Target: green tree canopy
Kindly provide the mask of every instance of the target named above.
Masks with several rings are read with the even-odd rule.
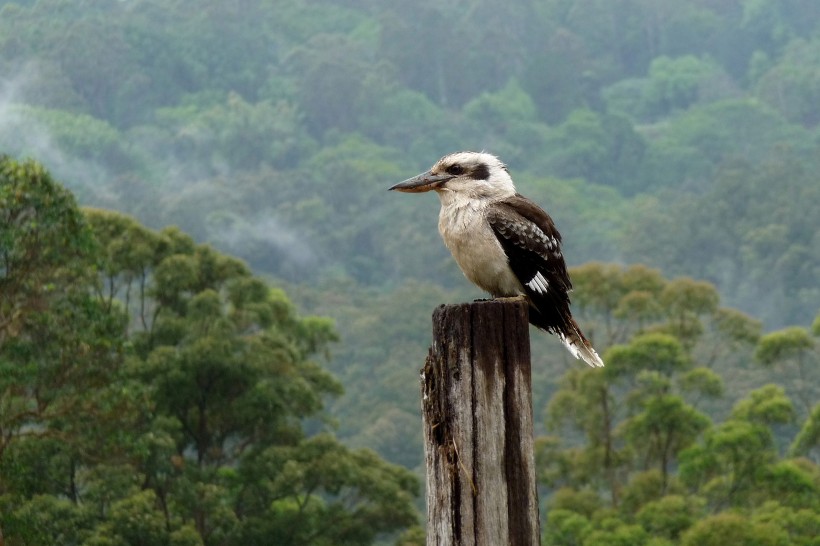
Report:
[[[198,243],[174,227],[156,232],[121,214],[95,209],[80,212],[70,195],[35,162],[18,163],[3,157],[0,194],[8,212],[0,225],[6,256],[3,311],[8,318],[0,344],[0,365],[3,369],[0,468],[0,526],[4,539],[13,543],[154,544],[158,545],[263,544],[278,537],[291,544],[371,544],[379,534],[403,529],[416,522],[417,479],[408,471],[384,461],[371,451],[346,448],[332,434],[331,421],[323,411],[327,398],[341,394],[341,386],[320,364],[337,335],[330,319],[299,315],[285,293],[253,276],[244,263]],[[307,434],[306,418],[315,419],[315,434]]]

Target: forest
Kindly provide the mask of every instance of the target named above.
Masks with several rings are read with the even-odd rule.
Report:
[[[560,229],[574,287],[572,310],[608,365],[595,371],[572,359],[554,338],[532,329],[533,395],[543,545],[561,546],[819,545],[820,523],[820,4],[814,0],[453,0],[410,2],[361,0],[0,0],[0,544],[113,546],[344,545],[424,545],[423,460],[418,377],[429,343],[434,306],[485,297],[463,277],[436,233],[438,201],[433,195],[395,195],[386,188],[426,169],[446,152],[487,150],[505,161],[519,191],[545,207]]]

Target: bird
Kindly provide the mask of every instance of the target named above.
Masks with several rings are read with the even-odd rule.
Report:
[[[557,336],[575,358],[580,358],[592,367],[604,367],[603,362],[572,316],[569,296],[572,286],[561,247],[562,240],[553,220],[539,205],[518,193],[506,166],[498,157],[486,152],[462,151],[445,155],[427,171],[391,186],[389,190],[412,193],[436,191],[441,203],[438,226],[441,237],[467,279],[495,298],[524,297],[528,303],[530,323],[540,329]]]

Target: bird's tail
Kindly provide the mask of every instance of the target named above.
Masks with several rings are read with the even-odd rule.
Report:
[[[574,319],[570,318],[568,325],[567,330],[563,332],[558,332],[559,337],[572,355],[584,361],[592,367],[603,367],[604,363],[591,344],[583,334]]]

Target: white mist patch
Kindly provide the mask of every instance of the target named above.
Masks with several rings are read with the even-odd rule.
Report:
[[[256,252],[264,252],[266,248],[275,250],[280,260],[286,260],[285,269],[291,271],[308,269],[317,262],[317,256],[306,237],[300,234],[297,230],[289,228],[267,211],[248,218],[235,215],[228,216],[222,215],[208,226],[208,239],[221,248],[233,254],[238,255],[251,262],[265,260],[265,256],[259,256]]]
[[[73,192],[79,204],[129,212],[145,222],[147,215],[155,227],[175,224],[198,240],[211,242],[222,251],[239,256],[257,269],[292,278],[301,278],[315,273],[319,259],[308,239],[296,229],[285,224],[268,209],[238,212],[244,208],[237,198],[233,185],[236,177],[216,153],[205,162],[177,158],[170,143],[180,138],[201,142],[213,138],[208,129],[195,124],[184,125],[177,133],[158,133],[150,128],[135,127],[124,135],[102,120],[67,110],[57,110],[26,102],[28,97],[36,97],[38,82],[44,81],[36,62],[30,62],[12,74],[0,74],[0,153],[20,159],[31,158],[44,165],[57,180]],[[67,145],[60,145],[60,131],[50,129],[49,122],[57,123],[66,119],[76,121],[81,132],[84,123],[114,132],[108,139],[128,140],[129,147],[152,159],[151,168],[156,170],[157,185],[153,186],[134,172],[128,176],[116,175],[102,162],[72,153]]]
[[[56,179],[68,187],[84,204],[111,207],[116,203],[116,197],[108,186],[111,177],[104,167],[94,162],[75,157],[63,150],[55,141],[47,127],[33,115],[34,107],[25,102],[27,91],[35,85],[39,78],[37,64],[30,61],[19,72],[10,76],[0,76],[0,153],[5,153],[19,159],[34,159],[45,166]]]

